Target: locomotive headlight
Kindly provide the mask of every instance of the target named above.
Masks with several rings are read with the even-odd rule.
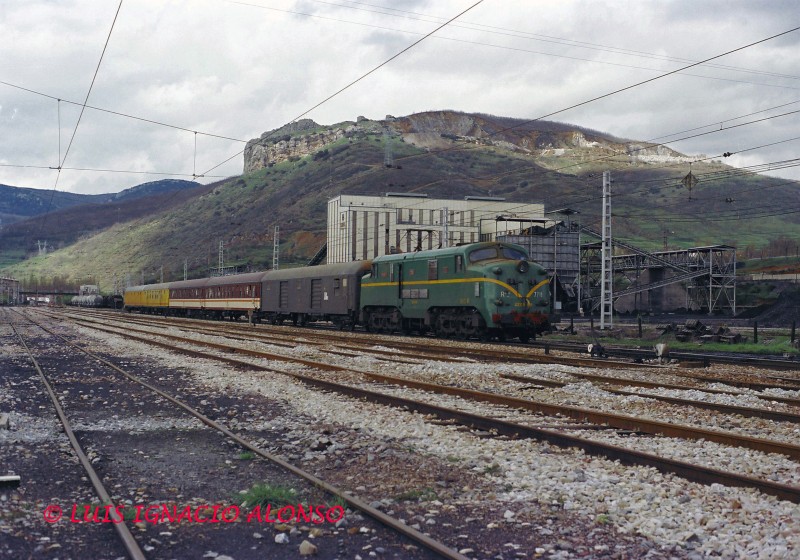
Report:
[[[518,272],[523,274],[527,272],[530,268],[529,263],[525,260],[520,260],[517,266],[517,270]]]
[[[498,276],[502,274],[502,270],[500,267],[496,267],[493,269],[493,273]]]

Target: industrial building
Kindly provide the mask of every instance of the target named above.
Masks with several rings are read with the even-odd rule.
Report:
[[[466,197],[462,200],[431,199],[424,195],[397,193],[388,193],[384,196],[341,195],[328,202],[328,220],[327,263],[338,263],[369,259],[386,254],[415,251],[495,239],[503,235],[517,234],[533,225],[544,227],[553,221],[545,218],[543,204],[507,202],[500,198],[484,197]]]
[[[0,305],[15,305],[21,303],[20,296],[20,282],[16,279],[5,277],[0,277]]]
[[[552,305],[555,310],[597,312],[601,303],[600,293],[602,248],[600,243],[586,242],[587,236],[601,237],[600,233],[573,222],[571,218],[577,211],[567,208],[545,212],[543,204],[508,202],[501,198],[485,197],[467,197],[463,200],[432,199],[422,194],[388,193],[384,196],[341,195],[328,202],[328,241],[310,265],[327,256],[328,264],[370,259],[384,254],[403,253],[474,242],[495,240],[517,244],[525,248],[533,261],[542,265],[555,280]],[[650,253],[617,239],[612,239],[611,266],[613,309],[617,312],[658,312],[680,310],[736,313],[735,288],[736,248],[723,245]]]

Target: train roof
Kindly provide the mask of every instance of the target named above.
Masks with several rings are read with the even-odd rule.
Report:
[[[269,271],[263,276],[263,281],[303,278],[326,276],[345,276],[367,272],[370,270],[372,261],[367,260],[365,261],[355,261],[351,262],[302,267]]]
[[[131,291],[158,290],[159,289],[168,289],[172,283],[156,283],[158,284],[140,285],[127,287],[125,290],[126,292]]]
[[[506,242],[490,241],[488,242],[479,242],[443,248],[395,254],[379,256],[374,259],[374,262],[394,261],[412,258],[417,259],[433,258],[457,254],[465,254],[474,250],[486,247],[510,246],[522,251],[527,255],[528,251],[518,245]]]
[[[169,289],[192,288],[205,287],[210,279],[208,278],[200,278],[198,279],[194,279],[170,282],[167,286]]]
[[[267,272],[262,271],[258,272],[232,275],[214,277],[207,279],[207,282],[206,286],[214,286],[247,283],[259,283]]]

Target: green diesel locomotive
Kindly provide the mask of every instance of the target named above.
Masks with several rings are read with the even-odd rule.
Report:
[[[517,337],[524,343],[549,327],[550,305],[550,287],[546,271],[538,265],[530,262],[524,249],[516,245],[494,242],[484,242],[448,248],[377,257],[373,260],[370,273],[361,279],[361,322],[369,331],[389,333],[399,331],[404,333],[433,331],[437,336],[447,338],[477,338],[481,339]]]

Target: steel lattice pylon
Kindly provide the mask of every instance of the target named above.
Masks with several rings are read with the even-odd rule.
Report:
[[[603,190],[602,201],[603,207],[602,226],[601,272],[600,329],[613,326],[613,269],[611,223],[611,206],[610,195],[611,187],[610,172],[606,171],[603,175]]]

